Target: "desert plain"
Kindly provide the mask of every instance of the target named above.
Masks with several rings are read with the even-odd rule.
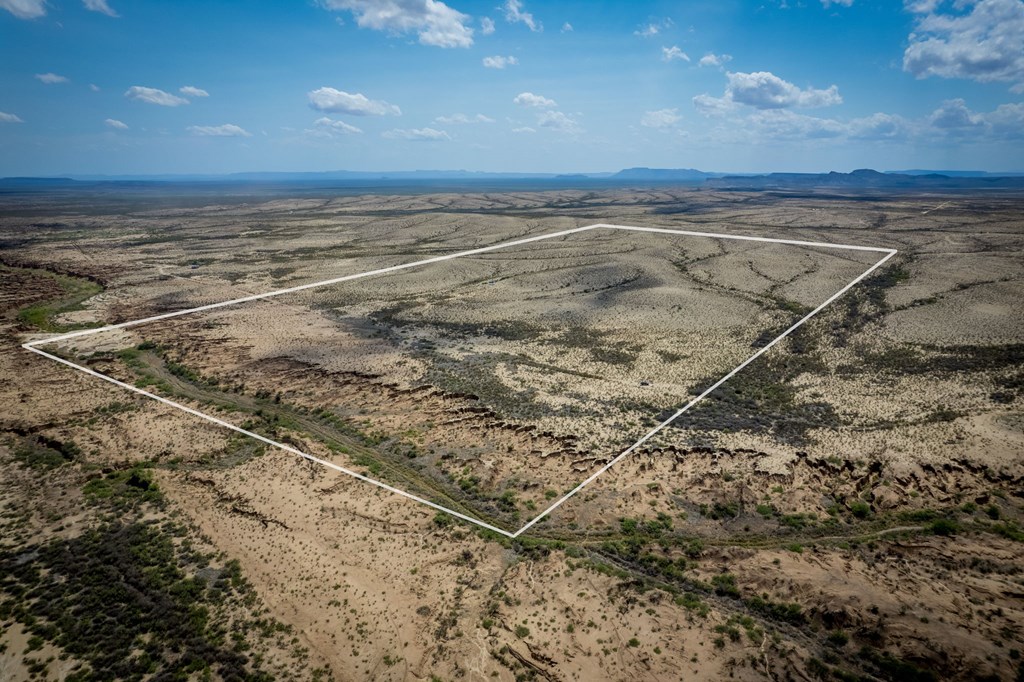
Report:
[[[1024,383],[1024,197],[1008,192],[748,192],[696,188],[287,190],[232,185],[218,192],[155,186],[107,190],[17,190],[0,196],[0,624],[0,679],[636,680],[946,680],[1017,679],[1022,670]],[[880,260],[880,252],[599,228],[62,340],[38,348],[507,532],[497,533],[32,353],[20,344],[601,223],[892,249],[896,255],[563,503],[562,497]]]

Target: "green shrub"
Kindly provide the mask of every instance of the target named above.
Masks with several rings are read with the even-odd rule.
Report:
[[[827,640],[829,644],[838,648],[844,647],[849,641],[849,637],[847,633],[841,630],[836,630],[829,633]]]
[[[736,584],[736,580],[734,575],[729,573],[723,573],[713,576],[711,582],[714,587],[715,593],[721,596],[726,596],[734,598],[738,598],[740,594],[739,590]]]
[[[871,511],[870,505],[863,501],[856,501],[850,505],[850,509],[853,516],[859,519],[865,519],[870,515]]]
[[[959,524],[953,520],[945,518],[940,518],[931,522],[928,527],[929,531],[935,535],[946,536],[951,536],[957,534],[960,529]]]

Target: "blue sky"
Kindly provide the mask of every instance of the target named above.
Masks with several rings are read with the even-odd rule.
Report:
[[[860,167],[1024,170],[1024,0],[694,0],[686,2],[541,2],[537,0],[345,0],[295,1],[0,0],[0,175],[180,173],[271,171],[451,169],[556,172],[609,171],[631,166],[686,167],[723,171],[845,171]]]

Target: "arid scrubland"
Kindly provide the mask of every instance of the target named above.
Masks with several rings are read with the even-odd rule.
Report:
[[[0,437],[2,528],[0,551],[0,679],[159,678],[160,674],[227,679],[866,679],[1014,679],[1021,669],[1024,583],[1022,358],[1024,329],[1024,198],[998,194],[849,196],[668,189],[483,193],[188,197],[129,191],[122,198],[26,193],[0,199]],[[596,223],[607,223],[899,249],[893,259],[517,539],[508,539],[29,353],[19,344],[57,332],[126,321]],[[510,531],[516,530],[877,261],[880,253],[599,229],[78,338],[44,347],[99,371]]]

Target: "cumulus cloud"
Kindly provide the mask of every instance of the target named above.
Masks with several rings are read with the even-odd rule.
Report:
[[[824,90],[811,88],[803,89],[769,72],[738,73],[730,72],[726,74],[728,81],[725,94],[726,98],[738,103],[761,109],[809,108],[829,106],[843,103],[837,87],[833,85]]]
[[[359,93],[352,94],[329,87],[322,87],[308,93],[310,107],[319,111],[361,116],[380,115],[400,115],[401,111],[398,106],[379,100],[372,100]]]
[[[202,89],[192,86],[184,86],[179,89],[180,93],[186,96],[195,97],[208,97],[209,93]]]
[[[821,0],[822,5],[826,8],[828,8],[834,5],[839,6],[847,7],[851,7],[853,3],[853,0]]]
[[[119,15],[111,8],[106,0],[83,0],[83,3],[86,9],[104,14],[111,17],[118,17]]]
[[[702,94],[691,98],[695,108],[701,114],[708,117],[714,117],[723,115],[736,109],[736,106],[732,100],[727,98],[716,98],[706,94]]]
[[[721,121],[711,131],[710,136],[719,142],[749,144],[801,141],[844,144],[873,143],[889,145],[909,144],[942,145],[1017,143],[1024,139],[1024,102],[1005,103],[988,112],[973,111],[965,100],[957,98],[944,101],[931,113],[912,120],[896,114],[878,112],[860,118],[844,119],[806,115],[784,108],[752,109],[740,106],[731,99],[699,95],[693,99],[696,110],[706,115],[719,117]]]
[[[953,9],[971,8],[966,14],[949,14],[935,11],[944,4],[940,2],[912,2],[907,7],[919,14],[914,31],[909,37],[909,44],[904,53],[903,69],[920,79],[935,76],[945,78],[960,78],[986,82],[1002,81],[1012,83],[1014,92],[1024,91],[1024,0],[958,0]]]
[[[496,29],[494,20],[488,17],[484,17],[480,19],[480,27],[481,34],[486,36],[490,35],[494,33]]]
[[[14,114],[9,113],[0,111],[0,123],[22,123],[24,122],[21,118]]]
[[[126,130],[130,127],[122,121],[115,119],[109,118],[105,120],[105,124],[109,127],[119,130]]]
[[[913,124],[902,116],[883,113],[876,113],[866,117],[854,119],[848,123],[848,136],[854,139],[869,140],[894,140],[906,138],[915,132]]]
[[[1024,139],[1024,103],[1008,103],[1000,105],[993,111],[985,113],[971,111],[965,101],[959,98],[945,101],[928,117],[927,122],[933,130],[958,139],[969,138],[984,141],[994,141],[1011,139],[1016,140]]]
[[[933,129],[956,138],[971,138],[984,141],[1013,140],[1024,140],[1024,103],[1008,103],[999,105],[996,109],[990,112],[975,112],[970,109],[964,100],[959,98],[945,101],[928,117],[927,122]]]
[[[439,141],[451,139],[447,132],[442,131],[427,127],[416,129],[395,129],[383,132],[381,136],[390,139],[396,139],[416,141]]]
[[[528,27],[531,31],[536,32],[542,31],[543,27],[541,23],[536,21],[531,13],[523,11],[523,3],[519,0],[507,0],[503,6],[505,19],[510,23],[522,23]]]
[[[845,124],[834,119],[809,116],[795,113],[788,110],[758,110],[746,119],[747,124],[756,137],[761,138],[788,139],[811,139],[836,138],[845,135],[848,129]]]
[[[438,0],[322,0],[323,5],[329,9],[349,11],[353,14],[359,27],[399,35],[415,32],[421,44],[445,48],[460,47],[466,48],[473,44],[473,29],[467,25],[471,18]]]
[[[667,108],[659,110],[645,112],[641,118],[640,124],[645,127],[660,129],[673,127],[681,118],[676,108]]]
[[[218,126],[190,126],[186,129],[194,135],[203,136],[226,137],[250,137],[251,133],[236,125],[232,124],[225,124]]]
[[[512,101],[516,104],[522,106],[544,108],[558,106],[554,100],[529,92],[523,92],[516,96]]]
[[[322,117],[314,121],[314,125],[317,129],[330,135],[337,134],[359,134],[363,132],[360,128],[351,125],[339,120],[334,120],[328,117]]]
[[[155,88],[140,86],[132,86],[123,94],[126,98],[151,104],[163,106],[174,107],[190,103],[187,99],[178,96]]]
[[[652,21],[639,27],[634,31],[634,35],[641,37],[648,38],[653,37],[659,34],[664,30],[669,28],[674,25],[673,21],[668,17],[661,21]]]
[[[482,114],[478,114],[474,116],[468,116],[462,113],[457,113],[450,116],[440,116],[434,119],[435,122],[444,125],[454,125],[484,123],[494,123],[495,120]]]
[[[553,129],[557,131],[572,134],[581,133],[582,129],[576,121],[570,116],[558,111],[545,111],[538,116],[537,125],[541,127]]]
[[[94,84],[89,84],[89,89],[93,92],[98,92],[101,90],[100,87]]]
[[[482,59],[483,67],[495,69],[503,69],[507,66],[519,64],[517,58],[513,56],[489,56]]]
[[[572,24],[568,22],[564,22],[562,26],[561,31],[562,33],[573,32],[574,30]]]
[[[732,56],[728,54],[717,55],[713,53],[706,53],[699,61],[699,66],[704,67],[722,67],[726,63],[732,60]]]
[[[0,0],[0,8],[6,10],[19,19],[33,19],[41,17],[46,14],[46,5],[45,0]]]
[[[50,72],[51,73],[35,74],[35,78],[45,84],[61,84],[68,83],[69,79],[66,77]]]
[[[930,114],[917,119],[907,119],[899,115],[878,112],[864,117],[845,120],[804,115],[785,109],[756,110],[742,117],[731,117],[712,133],[721,141],[751,143],[770,141],[814,140],[825,141],[897,143],[915,142],[933,145],[949,142],[957,144],[974,143],[987,144],[1024,141],[1024,102],[1002,104],[988,112],[974,112],[962,98],[945,100]]]
[[[690,61],[690,57],[677,46],[670,47],[662,47],[662,60],[668,62],[676,60],[680,60],[688,62]]]
[[[971,112],[964,99],[958,98],[946,101],[929,116],[929,122],[933,127],[950,130],[963,130],[984,127],[985,122],[982,116]]]
[[[992,132],[998,136],[1013,137],[1019,138],[1024,137],[1024,103],[1012,103],[999,105],[996,110],[985,116],[986,122],[990,125]]]
[[[519,134],[524,134],[535,133],[536,131],[535,129],[530,127],[525,126],[521,127],[513,128],[511,132]]]

